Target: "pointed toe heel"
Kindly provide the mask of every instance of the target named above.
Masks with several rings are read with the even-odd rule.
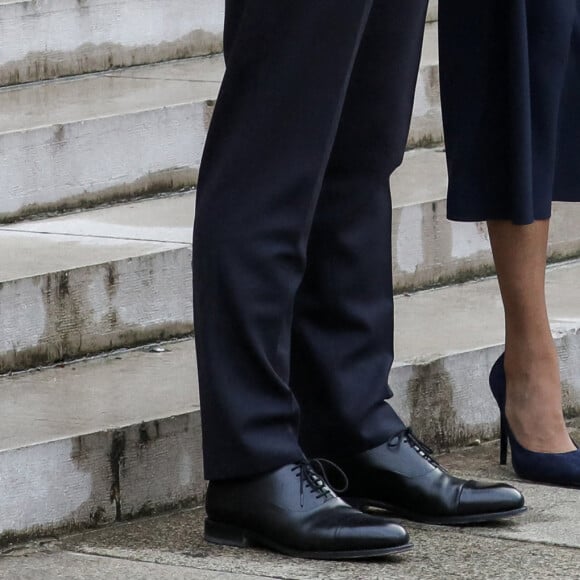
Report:
[[[504,412],[501,412],[500,427],[500,465],[507,465],[508,447],[508,426],[507,419]]]
[[[502,354],[492,368],[489,380],[492,393],[499,407],[501,419],[500,452],[500,464],[507,465],[508,442],[511,450],[512,465],[517,475],[524,479],[536,482],[566,487],[580,488],[580,449],[566,453],[557,454],[533,452],[522,446],[517,440],[510,428],[506,415],[506,379],[504,363],[504,354]]]

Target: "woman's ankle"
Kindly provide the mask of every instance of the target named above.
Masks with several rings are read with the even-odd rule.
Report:
[[[524,383],[547,382],[560,389],[560,379],[559,358],[552,339],[550,335],[549,340],[540,340],[532,342],[517,341],[515,345],[506,345],[505,359],[504,364],[508,382],[516,384]]]

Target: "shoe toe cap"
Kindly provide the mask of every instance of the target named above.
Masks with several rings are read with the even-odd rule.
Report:
[[[460,512],[463,514],[475,514],[508,512],[520,509],[525,506],[525,499],[522,493],[512,486],[505,484],[489,484],[473,481],[468,481],[464,486],[461,493],[459,502]]]
[[[376,530],[377,540],[385,543],[391,545],[399,546],[408,544],[410,541],[410,536],[406,529],[401,525],[385,520],[381,526],[376,525],[377,531]]]
[[[401,525],[388,519],[371,515],[361,514],[357,517],[353,517],[349,522],[342,526],[337,535],[345,545],[356,546],[359,548],[372,549],[377,549],[390,548],[408,545],[411,540],[406,529]]]

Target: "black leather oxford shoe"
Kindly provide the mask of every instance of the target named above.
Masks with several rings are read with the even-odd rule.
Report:
[[[206,502],[205,539],[210,542],[241,547],[256,544],[295,557],[319,559],[350,559],[376,557],[410,550],[409,536],[403,527],[386,519],[362,513],[340,499],[308,462],[286,466],[269,474],[250,479],[209,482]]]
[[[452,525],[471,524],[497,520],[518,515],[526,511],[523,494],[507,484],[490,484],[457,478],[445,471],[431,456],[432,451],[415,437],[410,429],[406,429],[384,444],[361,454],[336,460],[348,477],[349,487],[343,496],[348,503],[365,511],[370,508],[378,508],[402,518],[431,524]]]

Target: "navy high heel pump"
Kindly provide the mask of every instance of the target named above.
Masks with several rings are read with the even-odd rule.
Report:
[[[536,482],[562,486],[580,488],[580,450],[559,454],[540,453],[531,451],[523,447],[517,440],[511,431],[505,414],[506,398],[506,378],[504,364],[504,354],[502,354],[491,370],[489,382],[492,392],[499,406],[501,417],[501,432],[500,463],[504,466],[507,462],[508,439],[511,447],[511,457],[514,470],[521,478]]]

